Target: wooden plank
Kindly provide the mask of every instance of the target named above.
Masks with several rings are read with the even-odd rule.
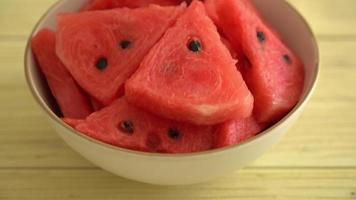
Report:
[[[320,82],[316,92],[301,118],[278,145],[273,148],[266,154],[255,162],[252,166],[330,166],[356,166],[356,111],[356,91],[352,87],[356,82],[356,58],[354,54],[356,50],[356,41],[320,41],[322,57],[322,68]],[[8,41],[0,41],[0,59],[2,63],[0,70],[1,77],[0,82],[0,111],[0,167],[90,167],[93,166],[68,148],[55,133],[48,126],[44,117],[30,95],[24,81],[22,56],[24,47],[24,40]]]
[[[319,35],[330,35],[349,36],[351,35],[356,36],[356,11],[356,1],[352,0],[344,0],[340,1],[330,0],[317,1],[303,0],[289,0],[306,18],[310,23],[315,31]],[[0,36],[27,36],[40,17],[56,0],[38,0],[34,1],[22,0],[0,0]],[[14,23],[14,19],[16,19],[16,23]]]
[[[311,26],[314,31],[317,35],[336,36],[355,36],[356,31],[356,27],[352,25],[356,24],[356,1],[352,0],[343,0],[339,1],[331,0],[316,0],[312,1],[308,0],[286,0],[289,2],[303,15]]]
[[[18,36],[27,37],[36,23],[39,19],[48,9],[57,0],[38,0],[34,1],[22,0],[1,0],[0,3],[0,36],[5,37]]]
[[[72,200],[111,199],[180,200],[223,199],[227,200],[240,199],[246,199],[250,200],[261,199],[273,200],[277,199],[300,200],[304,199],[321,200],[329,199],[331,200],[356,199],[356,169],[313,170],[307,169],[253,169],[236,172],[226,177],[212,182],[190,186],[185,186],[163,187],[148,185],[130,181],[120,178],[100,170],[82,169],[76,170],[0,170],[0,199],[13,200],[63,199]]]
[[[1,76],[0,83],[0,111],[0,167],[14,167],[19,166],[23,167],[30,166],[61,166],[65,167],[76,166],[91,166],[89,163],[75,153],[66,145],[61,140],[53,131],[49,126],[47,122],[39,108],[35,103],[26,85],[23,70],[23,61],[22,57],[24,49],[25,40],[10,40],[8,41],[0,41],[0,57],[1,65],[0,72]]]

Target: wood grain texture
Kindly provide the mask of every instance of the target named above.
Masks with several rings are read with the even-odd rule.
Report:
[[[356,1],[352,0],[342,0],[338,1],[332,0],[286,0],[289,2],[303,15],[310,24],[315,33],[320,36],[332,38],[347,37],[355,38],[356,34],[356,27],[354,26],[356,23]]]
[[[295,200],[356,199],[356,170],[339,170],[341,169],[327,170],[320,169],[314,170],[307,169],[303,170],[283,169],[253,169],[240,171],[210,183],[187,186],[162,187],[143,184],[122,179],[100,170],[92,169],[68,170],[52,170],[1,170],[0,173],[0,199],[13,200],[38,200],[42,199],[61,200],[78,200],[82,199],[91,200],[104,199],[108,200],[125,199],[166,200],[180,200],[184,199],[205,200],[226,200],[247,199],[251,200],[264,199],[271,200],[282,199]]]
[[[321,75],[317,89],[301,118],[280,142],[250,166],[225,178],[209,183],[187,187],[160,187],[141,184],[119,178],[97,168],[69,148],[51,129],[28,91],[23,74],[23,55],[27,37],[34,24],[54,1],[50,0],[0,0],[0,149],[0,200],[35,199],[166,199],[296,199],[356,199],[356,55],[356,0],[314,0],[289,0],[308,20],[317,34],[321,51]]]

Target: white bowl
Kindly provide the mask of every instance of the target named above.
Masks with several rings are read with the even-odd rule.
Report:
[[[53,107],[47,86],[43,83],[43,78],[39,72],[33,57],[30,46],[27,46],[25,56],[25,72],[29,87],[34,97],[44,112],[50,123],[56,131],[65,141],[70,146],[80,154],[93,163],[108,171],[123,177],[134,180],[147,183],[163,185],[178,185],[198,183],[212,180],[245,166],[263,153],[280,138],[297,119],[303,110],[311,95],[315,87],[319,71],[318,64],[319,59],[318,48],[315,39],[311,30],[303,18],[285,0],[253,0],[256,5],[270,23],[279,31],[286,42],[300,57],[305,65],[306,78],[304,91],[301,99],[298,105],[285,117],[276,124],[257,136],[241,144],[230,147],[198,153],[171,155],[138,152],[112,146],[90,138],[85,135],[74,130],[59,119],[53,111]],[[54,5],[39,21],[35,27],[31,37],[39,30],[44,27],[55,28],[55,17],[57,13],[63,12],[76,11],[88,1],[86,0],[61,0]]]

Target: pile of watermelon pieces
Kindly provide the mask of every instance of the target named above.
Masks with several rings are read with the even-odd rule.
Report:
[[[116,146],[139,151],[166,153],[186,153],[203,151],[238,144],[258,134],[284,117],[299,101],[304,85],[304,67],[300,60],[282,41],[278,35],[263,19],[250,0],[207,0],[203,1],[163,0],[92,0],[77,13],[62,13],[57,16],[57,30],[42,29],[32,38],[32,50],[39,66],[60,109],[62,120],[76,130],[98,140]]]

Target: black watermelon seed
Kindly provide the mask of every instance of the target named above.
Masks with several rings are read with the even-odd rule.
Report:
[[[190,40],[189,44],[188,45],[188,49],[193,52],[196,53],[200,51],[201,51],[202,46],[201,45],[200,41],[199,41],[195,39],[194,40]]]
[[[259,31],[257,33],[257,37],[260,43],[263,43],[266,39],[265,34],[263,32]]]
[[[289,55],[285,54],[284,56],[283,54],[283,58],[286,63],[290,64],[291,62],[291,57],[290,59]]]
[[[106,58],[104,57],[102,57],[98,59],[95,65],[96,65],[96,68],[101,71],[102,71],[107,67],[108,63]]]
[[[131,42],[127,40],[124,40],[120,42],[120,45],[121,49],[126,49],[130,48],[131,44]]]
[[[178,140],[180,137],[180,132],[176,129],[169,129],[168,132],[168,137],[174,140]]]
[[[120,130],[125,133],[129,134],[133,134],[134,132],[134,126],[132,122],[128,120],[125,120],[121,122],[119,126]]]

